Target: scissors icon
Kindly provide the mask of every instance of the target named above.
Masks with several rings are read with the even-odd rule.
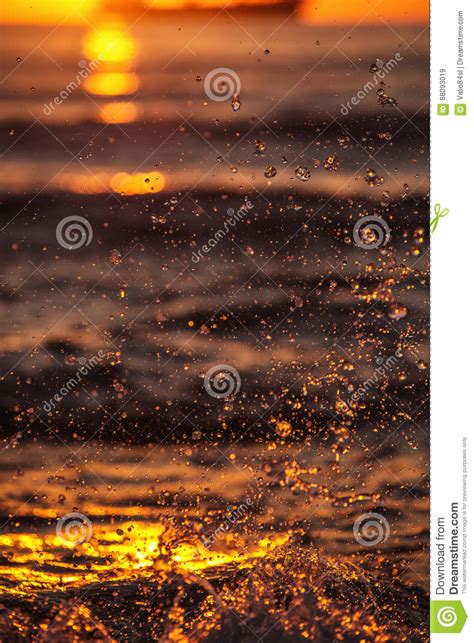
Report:
[[[430,225],[431,233],[434,233],[438,225],[439,219],[444,217],[448,215],[450,211],[446,208],[445,207],[442,211],[441,209],[441,205],[439,203],[435,204],[434,209],[435,217],[431,220]]]

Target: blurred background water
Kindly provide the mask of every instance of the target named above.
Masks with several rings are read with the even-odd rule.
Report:
[[[357,261],[374,258],[346,241],[358,216],[379,212],[403,233],[392,235],[395,259],[406,258],[411,271],[426,269],[426,257],[410,248],[416,229],[426,224],[428,171],[427,108],[427,33],[421,24],[387,26],[380,20],[355,27],[308,24],[290,5],[222,12],[163,11],[135,20],[102,10],[91,26],[14,26],[5,31],[1,129],[9,142],[3,161],[4,312],[8,321],[2,332],[5,350],[3,406],[8,415],[16,403],[22,417],[51,396],[74,367],[73,357],[89,357],[101,348],[114,353],[113,362],[103,363],[88,378],[90,398],[81,390],[63,404],[62,415],[79,412],[90,430],[104,420],[100,406],[115,410],[134,394],[124,413],[136,418],[138,406],[160,436],[170,404],[179,401],[185,414],[202,404],[202,372],[215,363],[233,363],[245,379],[247,389],[260,391],[243,399],[238,414],[263,411],[277,384],[289,384],[339,340],[350,354],[357,341],[350,329],[359,311],[351,283],[361,269]],[[229,103],[209,100],[203,89],[203,78],[217,65],[235,70],[241,81],[241,109],[234,113]],[[379,105],[376,87],[345,117],[339,109],[375,75],[368,70],[377,60],[387,62],[398,52],[403,59],[386,77],[387,92],[399,105]],[[63,217],[84,215],[93,227],[93,242],[77,251],[65,252],[58,244],[54,230]],[[223,226],[229,208],[238,209],[248,199],[254,206],[247,217],[196,265],[192,255]],[[416,332],[426,326],[426,289],[412,273],[404,297]],[[41,111],[75,78],[78,70],[102,53],[105,59],[50,115]],[[389,276],[393,268],[379,259],[377,279]],[[312,177],[304,183],[295,176],[296,167],[308,168]],[[383,178],[383,185],[371,186],[367,178],[370,169]],[[325,158],[337,156],[337,171],[324,170]],[[379,321],[391,348],[397,335]],[[360,374],[362,381],[372,367],[364,361]],[[269,165],[277,171],[272,179],[264,176]],[[383,298],[366,320],[384,308]]]

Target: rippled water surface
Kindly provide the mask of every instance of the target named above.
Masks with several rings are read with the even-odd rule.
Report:
[[[0,635],[4,641],[107,641],[423,641],[428,639],[428,369],[429,365],[428,170],[428,32],[419,17],[388,25],[371,13],[358,24],[316,24],[292,2],[244,10],[151,12],[137,21],[130,2],[89,16],[89,26],[14,25],[5,33],[0,126],[6,142],[2,176],[2,348],[0,485]],[[205,76],[215,67],[232,68],[241,82],[240,96],[218,103],[205,94]],[[85,238],[75,250],[60,242],[59,228],[67,217],[86,219]],[[346,114],[342,108],[398,51],[400,62]],[[57,106],[48,105],[103,50],[109,56]],[[355,228],[366,216],[383,220],[383,241],[366,230],[357,244]]]
[[[1,537],[1,579],[4,607],[13,610],[9,627],[32,633],[33,623],[70,634],[75,630],[85,636],[149,641],[149,636],[218,637],[229,631],[252,640],[247,628],[262,636],[273,625],[278,640],[295,640],[302,636],[318,637],[322,632],[356,641],[362,628],[370,628],[371,635],[399,640],[407,633],[415,640],[422,640],[426,633],[426,593],[428,532],[424,526],[428,505],[427,488],[419,478],[426,465],[424,457],[408,447],[399,451],[388,443],[372,451],[354,450],[339,473],[331,472],[330,459],[319,452],[317,442],[304,447],[261,450],[251,446],[232,449],[208,446],[123,448],[79,447],[76,456],[66,448],[37,447],[2,455],[3,519],[10,526]],[[358,516],[374,507],[390,520],[390,538],[373,551],[354,542],[353,525]],[[86,542],[75,546],[57,526],[66,510],[79,508],[91,521],[87,524],[77,519],[70,538],[81,534]],[[208,546],[219,524],[227,527]],[[378,465],[387,461],[396,474]],[[363,493],[354,493],[354,481]]]

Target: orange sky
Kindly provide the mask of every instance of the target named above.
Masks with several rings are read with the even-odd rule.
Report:
[[[299,0],[299,16],[306,22],[313,24],[353,24],[369,13],[365,21],[378,21],[377,14],[390,22],[419,22],[428,23],[428,0],[417,1],[410,0]],[[1,0],[1,22],[17,24],[85,24],[86,19],[90,19],[94,11],[100,10],[103,0]],[[174,8],[180,9],[197,6],[211,8],[245,4],[262,5],[274,3],[279,0],[204,0],[116,0],[108,4],[118,10],[122,7],[135,6],[140,13],[140,8],[150,7],[167,9]]]

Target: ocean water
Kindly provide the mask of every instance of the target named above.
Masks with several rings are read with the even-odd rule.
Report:
[[[13,27],[5,34],[0,105],[4,150],[2,161],[2,380],[1,629],[5,640],[348,640],[427,640],[428,496],[429,227],[428,34],[424,25],[361,24],[354,28],[309,26],[286,10],[271,8],[241,12],[182,12],[154,14],[133,24],[117,14],[98,14],[90,28]],[[239,97],[220,102],[206,96],[206,74],[218,67],[231,68],[240,83]],[[366,216],[384,221],[384,242],[368,249],[356,244],[354,228]],[[81,217],[83,236],[64,240],[58,229],[65,217]],[[398,52],[400,61],[367,92],[363,88]],[[67,85],[104,51],[106,56],[72,91]],[[356,520],[369,513],[378,516],[366,532]],[[347,114],[340,108],[360,92],[362,97]]]

